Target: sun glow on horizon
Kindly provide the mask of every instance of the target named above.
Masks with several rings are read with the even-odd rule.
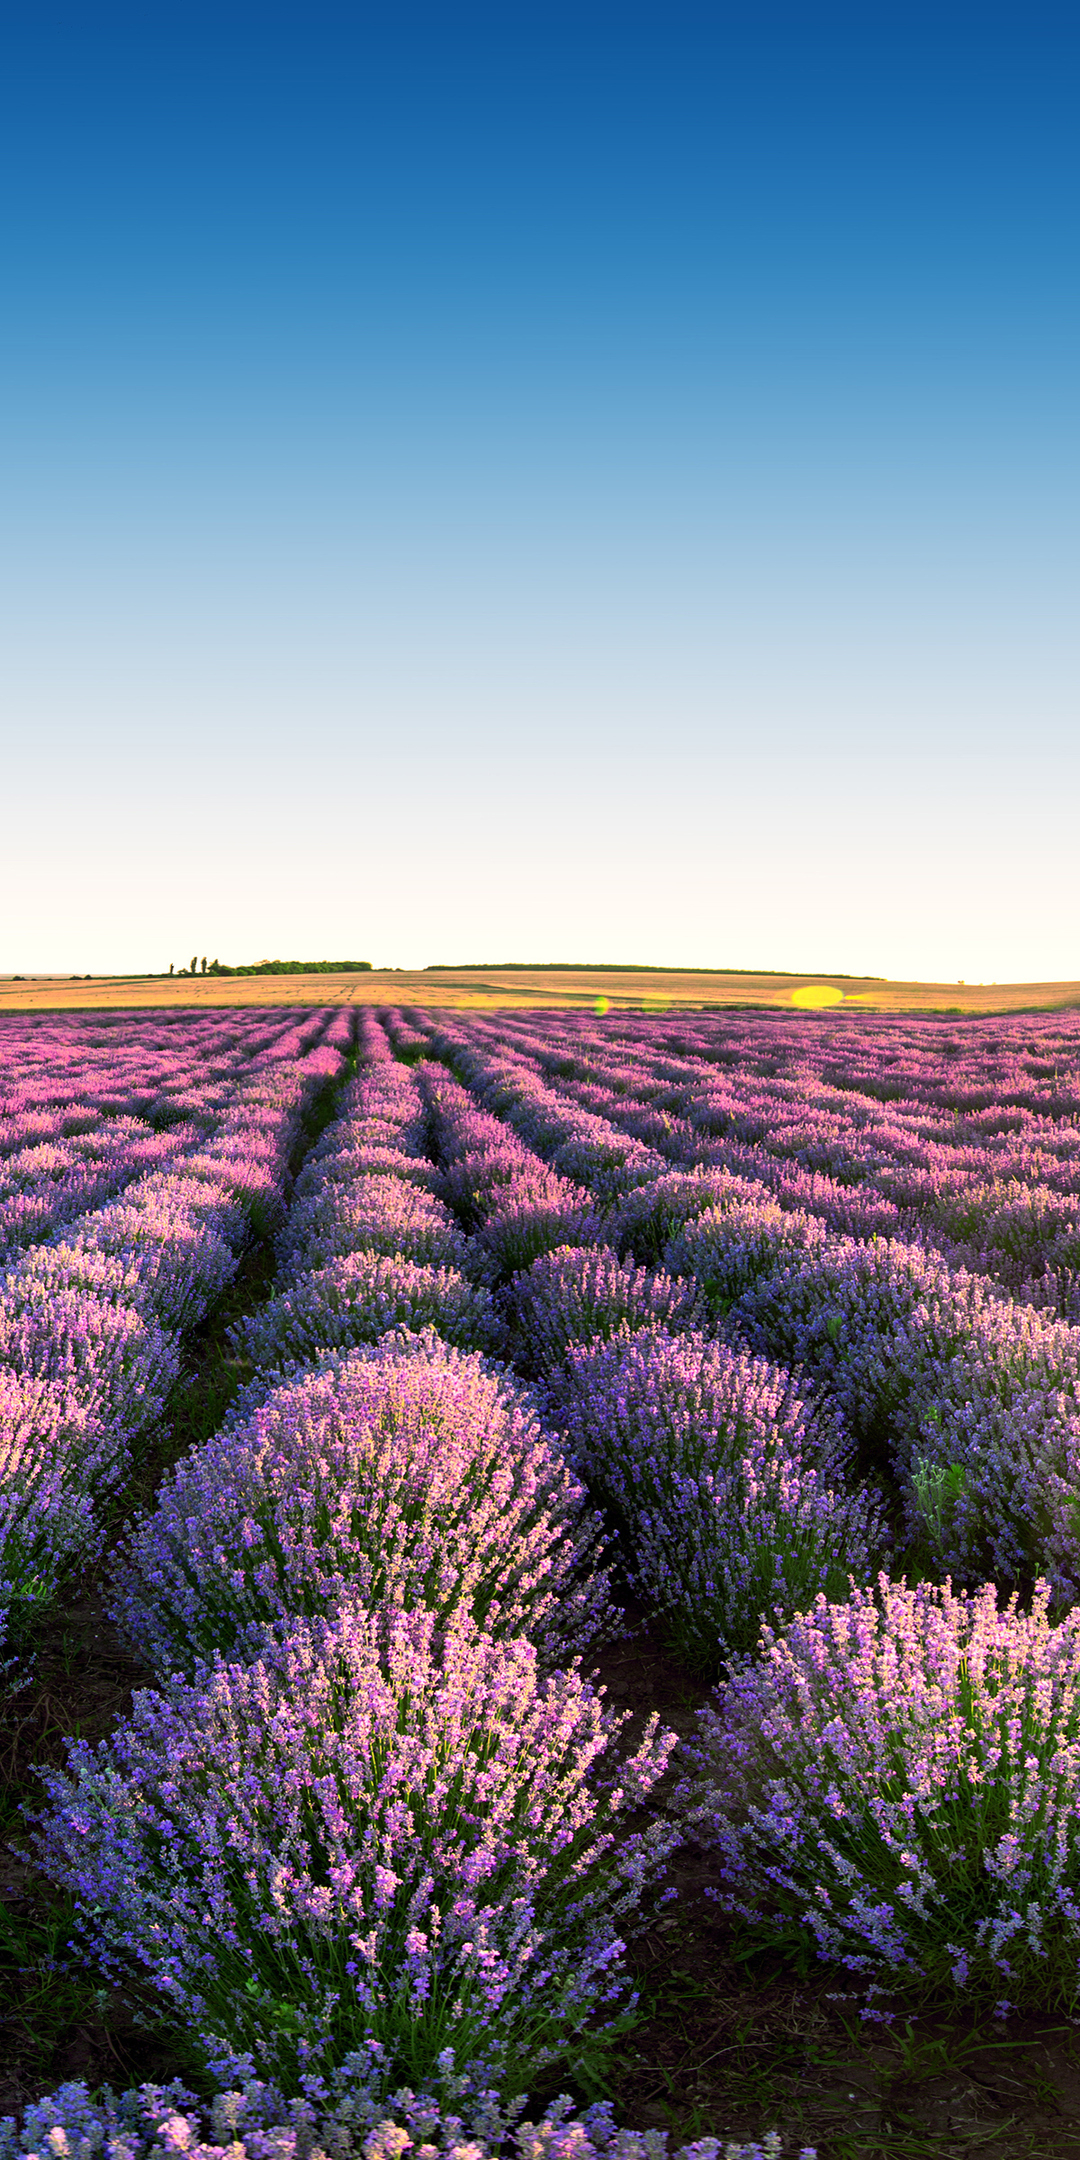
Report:
[[[793,1005],[807,1009],[817,1009],[832,1006],[844,1001],[844,992],[832,986],[818,984],[798,988],[790,994]]]

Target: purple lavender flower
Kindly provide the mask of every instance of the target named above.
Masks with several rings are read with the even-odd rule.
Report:
[[[843,1481],[844,1436],[826,1422],[808,1417],[787,1373],[690,1332],[676,1338],[653,1327],[570,1350],[560,1390],[569,1445],[582,1477],[622,1526],[624,1565],[636,1590],[652,1611],[663,1617],[678,1652],[704,1670],[717,1670],[726,1654],[754,1644],[762,1615],[791,1611],[825,1587],[841,1594],[851,1577],[865,1578],[883,1536],[879,1512],[868,1492],[846,1492]]]
[[[364,1249],[295,1279],[231,1331],[235,1350],[256,1369],[271,1370],[291,1364],[312,1364],[325,1352],[373,1342],[396,1328],[416,1333],[433,1326],[445,1341],[460,1348],[497,1352],[504,1334],[490,1294],[454,1269],[435,1267]]]
[[[675,1741],[651,1724],[636,1752],[598,1775],[621,1724],[574,1671],[541,1680],[530,1643],[496,1640],[463,1620],[439,1636],[431,1613],[383,1610],[299,1625],[280,1641],[268,1636],[254,1662],[201,1667],[194,1683],[137,1695],[131,1715],[97,1751],[73,1743],[68,1773],[44,1772],[50,1807],[37,1818],[36,1842],[45,1870],[74,1896],[98,1947],[145,1975],[191,2031],[215,2078],[326,2074],[364,2043],[382,2045],[396,2079],[417,2083],[433,2073],[447,2049],[454,2070],[520,2080],[564,2048],[598,2010],[626,1998],[620,1930],[652,1891],[676,1838],[661,1822],[627,1834],[623,1819],[650,1794]]]
[[[716,1207],[768,1198],[768,1188],[753,1180],[734,1177],[728,1171],[700,1167],[687,1171],[669,1171],[625,1195],[610,1215],[607,1234],[610,1242],[648,1266],[659,1263],[671,1241],[689,1221]]]
[[[885,1459],[905,1498],[910,1534],[926,1544],[936,1567],[972,1583],[991,1571],[1008,1583],[1042,1570],[1052,1582],[1059,1606],[1080,1595],[1080,1514],[1074,1500],[1080,1471],[1080,1332],[1007,1300],[986,1278],[955,1271],[925,1247],[888,1241],[835,1240],[817,1256],[764,1278],[733,1307],[727,1324],[756,1348],[798,1366],[836,1405],[865,1451]]]
[[[569,2095],[558,2096],[538,2123],[519,2119],[524,2103],[508,2101],[475,2080],[453,2074],[452,2051],[422,2092],[391,2091],[384,2053],[377,2044],[359,2050],[319,2085],[317,2102],[305,2097],[286,2102],[274,2087],[253,2078],[206,2104],[176,2080],[163,2087],[146,2084],[117,2096],[108,2087],[93,2101],[84,2080],[71,2082],[25,2109],[21,2126],[11,2117],[0,2119],[0,2160],[54,2160],[71,2153],[79,2160],[160,2160],[181,2151],[195,2160],[308,2160],[313,2152],[351,2153],[362,2136],[365,2160],[399,2160],[402,2153],[416,2149],[424,2160],[501,2160],[510,2149],[522,2160],[667,2160],[668,2133],[617,2129],[610,2102],[596,2103],[576,2117]],[[707,2138],[679,2149],[673,2160],[782,2160],[783,2142],[775,2131],[751,2142]],[[816,2160],[814,2148],[803,2148],[798,2160]]]
[[[94,1559],[100,1550],[103,1534],[94,1508],[94,1496],[116,1486],[128,1463],[124,1438],[105,1426],[68,1385],[0,1366],[0,1607],[48,1600],[66,1570]]]
[[[0,1362],[21,1373],[56,1380],[119,1434],[131,1434],[158,1418],[180,1365],[175,1343],[154,1321],[145,1319],[131,1306],[28,1276],[7,1276],[0,1314]]]
[[[970,1597],[924,1583],[912,1589],[884,1577],[838,1604],[820,1598],[780,1634],[763,1629],[764,1655],[737,1666],[701,1716],[702,1732],[676,1801],[690,1831],[720,1859],[720,1903],[750,1919],[781,1919],[809,1930],[824,1958],[852,1974],[868,1998],[943,1990],[1041,2008],[1052,1998],[1075,2003],[1080,1965],[1080,1613],[1050,1627],[1048,1585],[1038,1585],[1030,1613],[999,1609],[992,1583]]]
[[[790,1253],[821,1252],[827,1233],[823,1221],[800,1210],[787,1210],[769,1198],[713,1205],[686,1225],[669,1241],[663,1259],[672,1274],[693,1277],[712,1316],[720,1317],[762,1275],[771,1275]]]
[[[344,1187],[327,1184],[293,1209],[278,1241],[280,1272],[306,1272],[355,1250],[379,1251],[416,1261],[468,1269],[470,1255],[466,1243],[445,1207],[435,1196],[393,1176],[373,1174]]]
[[[409,1342],[387,1337],[375,1351],[337,1358],[275,1390],[245,1425],[220,1433],[177,1463],[117,1568],[117,1617],[133,1644],[163,1673],[246,1640],[252,1626],[395,1599],[400,1605],[428,1605],[443,1622],[464,1606],[495,1634],[532,1636],[549,1666],[617,1631],[607,1572],[599,1565],[600,1526],[557,1449],[543,1434],[526,1395],[477,1357],[455,1351],[431,1334]]]
[[[701,1325],[708,1313],[695,1285],[621,1261],[613,1249],[603,1246],[568,1246],[540,1256],[527,1271],[513,1278],[508,1295],[513,1331],[513,1351],[520,1366],[542,1378],[563,1361],[569,1346],[646,1326],[663,1327],[672,1332]]]

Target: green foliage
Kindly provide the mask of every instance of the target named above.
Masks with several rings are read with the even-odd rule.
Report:
[[[325,960],[311,961],[274,959],[252,964],[232,966],[216,960],[203,972],[220,976],[253,976],[321,973],[359,973],[372,971],[372,962],[350,960]],[[192,974],[196,970],[193,961]]]

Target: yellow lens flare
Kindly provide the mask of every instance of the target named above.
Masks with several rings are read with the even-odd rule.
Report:
[[[605,996],[600,996],[595,1000],[594,1010],[597,1015],[603,1016],[610,1010],[610,1002]]]
[[[838,1004],[843,1001],[844,992],[832,986],[817,984],[798,988],[791,993],[792,1005],[806,1009],[818,1009]]]

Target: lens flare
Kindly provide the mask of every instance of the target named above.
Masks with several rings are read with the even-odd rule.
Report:
[[[835,987],[820,984],[797,988],[792,993],[791,1002],[798,1007],[816,1009],[834,1005],[843,1001],[844,993]]]
[[[598,1016],[603,1016],[610,1010],[610,1001],[605,997],[600,995],[595,1002],[594,1010]]]

